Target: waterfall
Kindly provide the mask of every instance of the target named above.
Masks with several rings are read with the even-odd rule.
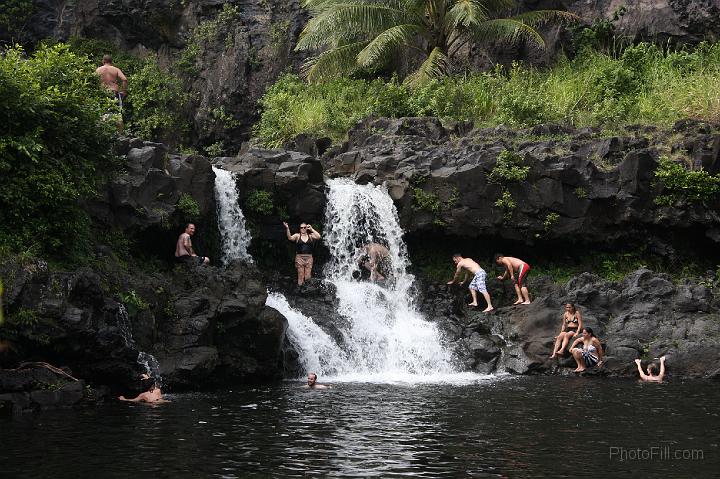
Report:
[[[309,317],[290,306],[287,300],[282,294],[270,292],[266,304],[281,313],[288,320],[288,328],[287,332],[288,338],[295,348],[299,356],[299,361],[308,372],[315,372],[321,376],[335,373],[339,370],[351,370],[352,366],[347,355],[338,345],[334,339],[321,328]]]
[[[239,204],[236,180],[234,174],[226,170],[213,166],[213,170],[216,176],[214,187],[218,213],[218,222],[222,243],[222,263],[226,264],[235,259],[241,259],[247,261],[253,261],[248,253],[248,247],[252,238],[246,228],[245,219]]]
[[[126,346],[137,350],[137,345],[134,340],[132,335],[131,324],[126,307],[122,304],[120,304],[116,313],[117,326]],[[162,378],[158,361],[152,354],[140,350],[136,361],[138,365],[142,366],[146,374],[155,379],[157,386],[162,388]]]
[[[422,317],[414,305],[413,276],[407,272],[409,261],[396,209],[385,188],[368,185],[361,186],[347,179],[328,180],[329,189],[323,242],[330,248],[331,258],[325,269],[326,280],[335,286],[339,306],[338,314],[344,318],[334,325],[343,340],[338,342],[313,320],[311,316],[292,307],[281,293],[269,292],[266,304],[280,312],[288,321],[287,337],[299,355],[298,359],[306,372],[316,372],[322,380],[372,382],[442,382],[463,383],[476,381],[482,377],[472,373],[458,373],[453,365],[452,354],[442,343],[442,335],[436,326]],[[219,227],[223,242],[223,262],[238,258],[251,260],[246,248],[251,238],[246,229],[243,214],[238,205],[235,179],[231,173],[215,167],[216,177],[215,189],[219,213]],[[383,284],[357,279],[360,269],[357,259],[360,249],[370,243],[378,243],[387,246],[389,262],[385,271],[386,279]]]
[[[358,185],[347,179],[328,180],[329,193],[326,214],[324,241],[330,250],[331,258],[325,269],[326,279],[335,285],[339,304],[339,313],[347,319],[349,327],[341,329],[348,359],[342,363],[333,365],[338,377],[353,380],[425,381],[446,378],[457,373],[453,364],[452,353],[442,345],[441,333],[434,324],[425,320],[414,305],[413,276],[407,272],[409,262],[396,209],[384,186]],[[390,252],[386,279],[383,283],[357,280],[359,249],[370,243],[383,244]]]

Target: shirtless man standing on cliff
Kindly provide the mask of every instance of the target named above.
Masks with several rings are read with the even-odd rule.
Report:
[[[486,272],[480,266],[480,265],[470,258],[463,258],[459,253],[455,253],[452,258],[456,266],[456,271],[452,280],[446,284],[450,285],[455,283],[459,280],[464,268],[468,272],[474,275],[469,287],[473,301],[467,306],[478,307],[477,296],[478,291],[483,295],[487,303],[487,307],[482,312],[489,312],[494,309],[492,305],[490,296],[487,291],[485,282]],[[461,284],[466,282],[462,280]]]
[[[119,104],[122,109],[124,99],[127,93],[127,78],[121,70],[113,65],[111,55],[104,55],[103,60],[103,65],[96,69],[96,74],[99,75],[101,82],[105,87],[112,91]]]
[[[503,281],[508,275],[513,283],[517,296],[517,300],[514,305],[522,304],[526,305],[530,304],[529,293],[526,284],[526,277],[531,268],[529,264],[517,258],[505,256],[501,254],[495,254],[495,262],[505,268],[504,273],[497,278]],[[517,278],[514,272],[517,271]]]

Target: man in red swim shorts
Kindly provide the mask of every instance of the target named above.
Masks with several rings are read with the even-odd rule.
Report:
[[[518,299],[514,304],[530,304],[529,293],[526,284],[526,278],[531,268],[529,264],[517,258],[505,256],[501,254],[495,254],[495,262],[505,268],[503,275],[497,277],[503,281],[508,275],[514,284]],[[515,273],[517,271],[517,277]]]

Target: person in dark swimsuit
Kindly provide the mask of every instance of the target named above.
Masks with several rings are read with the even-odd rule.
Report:
[[[287,222],[282,222],[285,228],[287,239],[295,243],[296,247],[295,265],[297,270],[297,284],[300,286],[311,277],[313,262],[314,242],[320,240],[321,236],[310,224],[305,223],[301,223],[299,233],[291,234]]]
[[[582,316],[573,303],[567,303],[564,307],[565,310],[561,320],[561,330],[556,339],[552,354],[549,358],[554,358],[558,355],[562,355],[569,341],[575,336],[577,336],[582,329]]]

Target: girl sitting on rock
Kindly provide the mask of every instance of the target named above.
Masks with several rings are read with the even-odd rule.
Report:
[[[593,367],[602,365],[604,353],[601,343],[595,336],[591,328],[587,327],[582,329],[582,336],[574,341],[570,347],[570,351],[577,363],[577,367],[573,372],[581,372]],[[582,347],[575,346],[582,342]]]
[[[564,307],[564,313],[561,320],[561,330],[557,337],[554,345],[553,352],[550,358],[554,358],[558,355],[562,355],[571,338],[575,337],[579,334],[583,327],[582,316],[573,303],[566,303]]]

